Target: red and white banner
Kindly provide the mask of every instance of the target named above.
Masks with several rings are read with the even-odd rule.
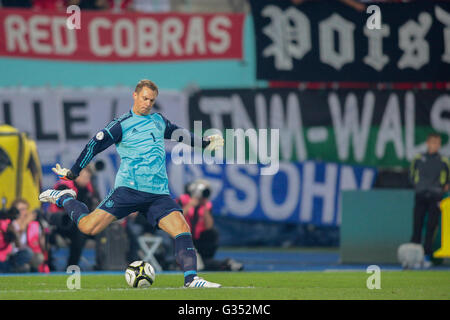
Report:
[[[161,13],[155,14],[130,13],[118,14],[89,11],[80,11],[80,29],[68,29],[66,22],[71,18],[69,14],[57,12],[41,12],[26,10],[2,9],[0,13],[0,56],[4,56],[66,60],[107,62],[112,61],[134,62],[139,61],[169,61],[215,59],[243,59],[243,34],[244,14],[228,14],[224,13],[208,14]]]

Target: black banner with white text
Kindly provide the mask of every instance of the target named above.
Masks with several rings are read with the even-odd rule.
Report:
[[[224,132],[227,128],[256,129],[279,129],[280,145],[280,161],[295,161],[316,160],[387,168],[398,167],[408,168],[409,163],[416,154],[425,150],[426,136],[431,132],[438,132],[442,137],[442,153],[450,157],[450,96],[447,90],[368,90],[358,89],[322,90],[304,91],[293,89],[242,89],[240,90],[203,90],[189,97],[189,116],[192,127],[193,120],[202,121],[203,128],[216,128]]]
[[[351,81],[384,82],[439,81],[450,81],[450,3],[435,1],[419,1],[412,3],[371,3],[366,5],[376,5],[374,11],[359,11],[338,1],[305,1],[296,6],[289,0],[251,0],[256,42],[257,62],[257,78],[267,80],[294,81]]]

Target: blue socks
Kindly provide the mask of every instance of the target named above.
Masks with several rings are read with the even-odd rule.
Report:
[[[175,254],[176,260],[184,272],[184,280],[185,285],[193,280],[197,273],[197,258],[195,249],[193,244],[192,237],[191,233],[186,232],[180,234],[175,237]]]
[[[56,205],[59,207],[63,207],[73,222],[77,225],[78,225],[79,220],[83,217],[89,214],[89,210],[85,204],[79,201],[74,199],[71,195],[67,194],[66,194],[62,196],[56,201]]]

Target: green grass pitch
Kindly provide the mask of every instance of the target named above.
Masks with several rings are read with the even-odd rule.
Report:
[[[78,300],[87,299],[93,300],[110,299],[126,300],[131,299],[180,300],[281,300],[285,299],[290,300],[302,299],[313,300],[328,300],[354,299],[373,300],[379,299],[390,300],[402,299],[437,300],[450,300],[450,271],[381,271],[381,289],[367,289],[366,283],[370,274],[360,271],[356,272],[275,272],[205,273],[199,274],[210,281],[222,283],[223,288],[215,289],[187,289],[182,287],[182,274],[157,274],[156,280],[152,287],[144,289],[136,289],[128,287],[122,274],[93,274],[81,275],[81,288],[77,290],[69,290],[66,283],[69,275],[31,276],[0,276],[0,300],[11,299],[37,299],[41,300],[52,299]]]

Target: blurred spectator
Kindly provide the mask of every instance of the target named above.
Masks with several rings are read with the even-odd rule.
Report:
[[[117,12],[130,10],[134,10],[133,7],[133,0],[67,0],[66,3],[67,6],[72,5],[79,5],[80,9],[91,10],[111,10]],[[151,2],[151,0],[148,1]]]
[[[130,10],[147,13],[160,12],[167,12],[171,11],[171,4],[170,0],[122,0],[120,5],[122,10]],[[111,0],[109,1],[115,1]]]
[[[107,10],[111,8],[112,8],[112,2],[108,0],[67,0],[66,2],[66,6],[75,5],[79,6],[81,10]]]
[[[25,8],[31,8],[32,6],[32,0],[0,0],[0,7],[6,7]]]
[[[365,11],[366,7],[365,5],[360,2],[356,0],[339,0],[343,3],[347,5],[360,12]]]
[[[358,11],[364,11],[366,8],[366,6],[359,1],[357,0],[338,0],[341,2],[353,8]],[[298,5],[311,0],[291,0],[291,1],[294,5]]]
[[[180,196],[177,201],[182,208],[186,220],[190,227],[194,245],[204,265],[204,270],[230,270],[235,271],[244,269],[242,263],[230,259],[218,260],[214,258],[219,245],[219,236],[218,232],[214,227],[214,220],[211,212],[212,208],[212,202],[208,200],[211,194],[211,190],[209,182],[203,179],[198,179],[187,187],[188,192]]]
[[[131,5],[133,0],[108,0],[109,8],[114,11],[117,12],[129,10],[132,10]]]
[[[65,8],[64,4],[65,6],[64,0],[32,0],[32,5],[33,9],[42,10],[57,10],[61,11]]]
[[[432,247],[433,237],[439,222],[440,212],[439,204],[445,192],[449,190],[450,180],[450,165],[449,160],[439,154],[441,143],[441,138],[439,134],[433,133],[428,135],[426,143],[427,149],[426,153],[418,154],[413,160],[410,167],[410,177],[415,190],[414,220],[412,237],[411,242],[421,244],[423,226],[425,217],[428,211],[424,248],[425,258],[424,265],[425,269],[431,267]]]
[[[79,231],[76,226],[62,208],[58,208],[56,205],[52,204],[49,209],[48,222],[57,227],[51,237],[51,241],[53,244],[57,244],[56,238],[58,235],[70,241],[69,248],[69,254],[67,262],[67,266],[74,265],[78,265],[81,257],[82,251],[88,238],[88,236]],[[93,173],[89,166],[81,171],[79,176],[74,181],[70,180],[60,180],[55,184],[54,189],[58,190],[73,189],[77,194],[77,199],[87,205],[90,211],[93,211],[99,202],[99,196],[91,181]]]
[[[36,213],[30,210],[28,202],[23,199],[16,199],[11,206],[16,209],[17,214],[15,218],[0,220],[0,226],[2,234],[0,238],[0,270],[3,272],[34,272],[38,271],[43,272],[48,272],[48,266],[44,263],[45,259],[44,253],[45,243],[45,235],[38,221],[36,221]]]

